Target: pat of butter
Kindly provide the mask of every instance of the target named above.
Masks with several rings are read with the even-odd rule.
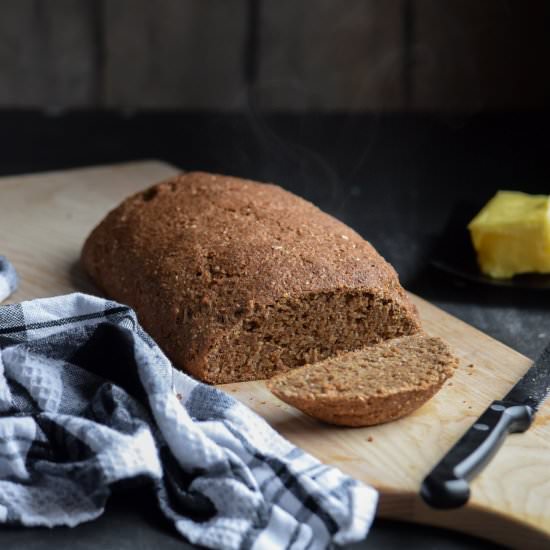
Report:
[[[529,195],[521,192],[499,191],[476,216],[468,226],[481,270],[486,274],[494,278],[510,278],[516,274],[532,272],[550,273],[550,197],[543,195]]]

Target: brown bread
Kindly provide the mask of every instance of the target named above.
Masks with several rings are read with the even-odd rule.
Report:
[[[452,374],[458,363],[446,344],[439,338],[418,334],[390,340],[358,351],[348,353],[278,375],[267,382],[268,387],[277,397],[311,416],[332,424],[357,427],[379,424],[400,418],[415,410],[433,396]]]
[[[306,201],[276,186],[230,177],[201,173],[187,173],[158,184],[127,199],[103,220],[86,241],[82,256],[83,265],[100,288],[111,297],[134,308],[142,324],[179,367],[208,382],[219,383],[268,378],[280,371],[419,330],[418,314],[400,285],[395,271],[369,244],[351,229]]]

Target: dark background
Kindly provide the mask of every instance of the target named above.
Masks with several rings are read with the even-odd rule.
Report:
[[[131,112],[145,110],[249,111],[252,98],[259,110],[291,112],[440,112],[468,114],[546,108],[550,83],[547,67],[550,40],[547,30],[550,5],[542,0],[58,0],[2,0],[0,16],[0,105],[9,108],[37,108],[55,112],[78,108],[116,109]]]
[[[0,174],[10,174],[147,158],[160,158],[187,170],[198,169],[273,181],[309,199],[358,230],[396,267],[404,286],[534,359],[550,337],[549,292],[498,288],[472,284],[434,269],[429,264],[445,241],[445,227],[451,213],[465,200],[482,205],[498,188],[549,193],[550,3],[542,1],[464,0],[124,0],[3,0],[0,4]],[[74,530],[0,530],[2,548],[50,548],[81,544],[80,548],[171,547],[179,542],[147,503],[147,495],[117,495],[105,518]],[[364,547],[458,548],[487,547],[486,543],[435,529],[378,521]]]

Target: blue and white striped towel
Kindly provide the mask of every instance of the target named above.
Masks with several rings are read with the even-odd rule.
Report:
[[[11,295],[17,287],[17,275],[15,270],[12,265],[4,256],[0,256],[0,302],[1,302]]]
[[[205,547],[224,549],[319,549],[364,539],[375,514],[377,491],[314,459],[278,435],[263,420],[231,396],[175,370],[157,345],[141,328],[131,308],[82,293],[70,295],[0,306],[0,523],[33,526],[75,525],[101,516],[110,493],[110,484],[127,479],[150,484],[162,511],[186,540]],[[0,263],[0,289],[14,289],[15,280],[13,268],[3,259]]]

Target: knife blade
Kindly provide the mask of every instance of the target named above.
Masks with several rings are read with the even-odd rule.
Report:
[[[531,425],[538,410],[550,392],[550,343],[539,357],[502,400],[494,401],[423,480],[420,492],[422,498],[430,506],[443,509],[456,508],[466,504],[470,496],[469,481],[483,469],[493,457],[509,434],[525,432]]]

